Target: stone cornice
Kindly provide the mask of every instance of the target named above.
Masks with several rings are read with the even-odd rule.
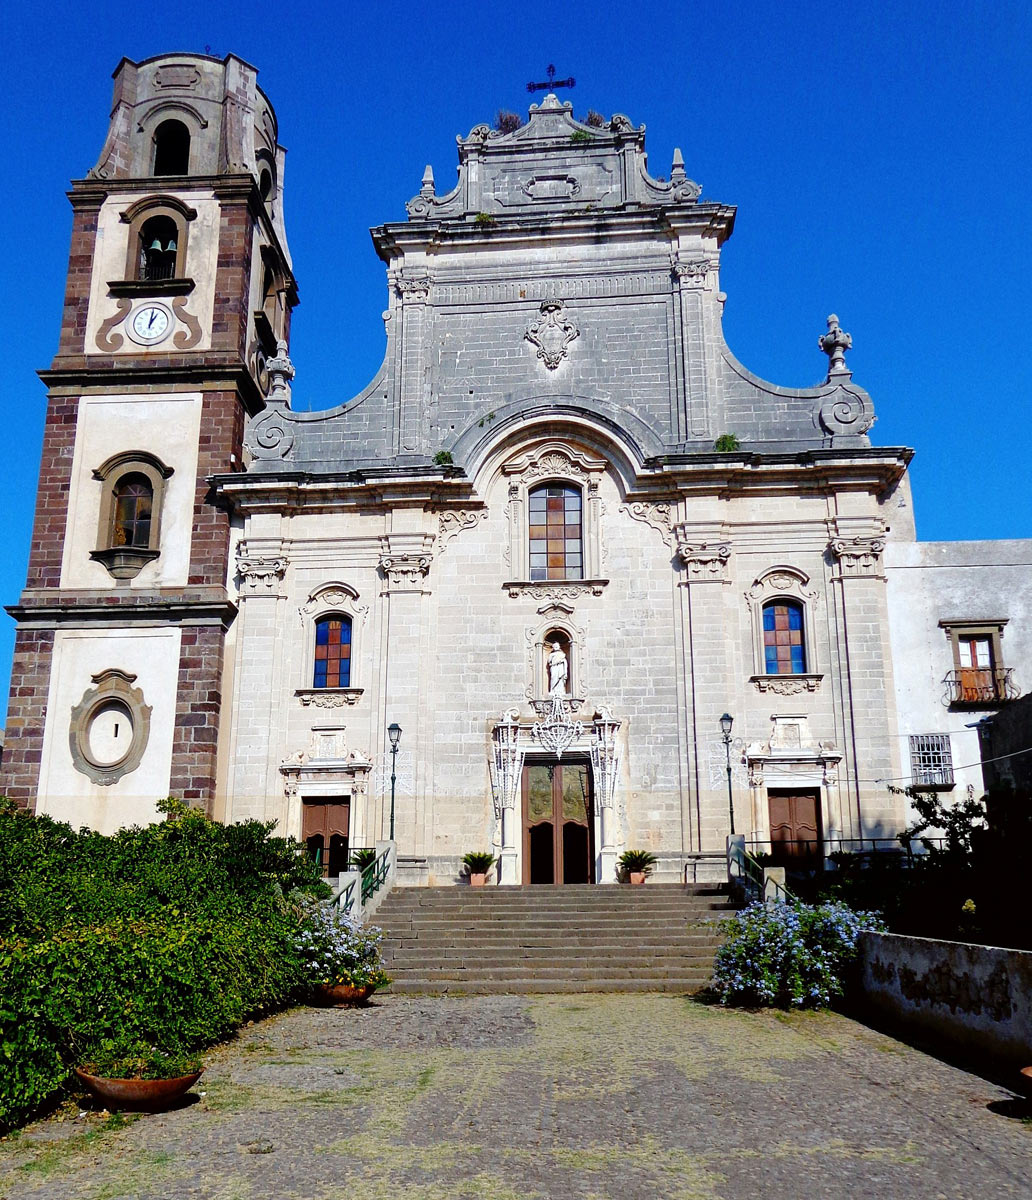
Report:
[[[68,625],[121,626],[138,624],[211,625],[229,626],[238,609],[222,589],[202,589],[195,593],[182,590],[149,590],[128,588],[109,591],[89,590],[56,592],[24,591],[18,604],[5,607],[22,628],[55,628]]]
[[[52,367],[36,372],[52,393],[61,392],[77,395],[93,392],[109,393],[114,388],[137,392],[143,384],[179,385],[180,390],[237,390],[250,415],[264,409],[265,401],[244,364],[234,354],[209,350],[192,352],[187,350],[167,355],[80,355],[55,357]]]

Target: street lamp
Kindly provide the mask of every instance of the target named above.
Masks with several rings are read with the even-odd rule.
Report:
[[[390,740],[390,840],[394,842],[394,787],[397,776],[397,745],[401,740],[401,726],[394,720],[388,727],[388,736]],[[727,779],[731,780],[731,768],[727,767]]]
[[[721,716],[719,721],[726,753],[726,764],[730,828],[730,835],[735,836],[732,787],[732,771],[730,759],[730,751],[732,740],[731,732],[733,724],[733,717],[726,712]]]

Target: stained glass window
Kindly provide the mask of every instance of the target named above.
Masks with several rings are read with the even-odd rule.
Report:
[[[577,579],[583,578],[582,508],[581,492],[577,487],[549,484],[534,489],[529,495],[530,580]]]
[[[803,611],[801,603],[786,601],[771,601],[763,607],[763,621],[765,657],[765,669],[767,674],[805,674],[806,668],[803,629]]]
[[[322,618],[316,622],[316,638],[313,683],[314,688],[350,687],[351,636],[352,628],[350,617],[342,615],[334,615]]]
[[[126,476],[119,481],[114,490],[114,515],[112,535],[112,544],[116,547],[149,547],[153,497],[153,490],[148,479],[144,475],[133,474]]]

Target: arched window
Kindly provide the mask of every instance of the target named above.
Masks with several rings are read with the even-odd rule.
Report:
[[[157,176],[170,176],[185,175],[189,173],[190,134],[186,125],[175,119],[167,119],[157,126],[154,135],[154,161],[153,174]]]
[[[137,279],[153,281],[175,278],[176,272],[179,232],[177,224],[171,216],[159,215],[146,220],[141,227],[139,234],[139,261]]]
[[[154,493],[150,480],[142,474],[132,473],[122,477],[115,485],[111,542],[111,547],[148,548],[150,543]]]
[[[806,663],[803,605],[796,601],[787,599],[768,601],[763,607],[763,637],[766,673],[770,675],[805,674],[807,669]]]
[[[272,173],[267,167],[263,167],[260,172],[259,179],[259,188],[261,196],[264,201],[268,201],[272,192],[273,182]]]
[[[547,580],[580,579],[584,577],[582,531],[582,491],[574,486],[550,482],[529,491],[529,539],[530,577],[532,581]]]
[[[330,614],[317,620],[312,688],[350,688],[351,672],[352,625],[351,618],[343,614]]]

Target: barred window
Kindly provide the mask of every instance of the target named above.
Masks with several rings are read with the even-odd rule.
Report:
[[[795,600],[769,601],[763,608],[763,619],[765,666],[766,674],[805,674],[806,663],[802,605]]]
[[[920,788],[952,788],[954,784],[950,738],[948,734],[928,734],[926,735],[909,735],[910,746],[912,786]]]
[[[529,492],[529,529],[530,577],[531,581],[546,580],[579,579],[584,577],[582,543],[582,499],[580,488],[548,483]]]
[[[350,686],[350,672],[352,623],[349,617],[341,614],[324,617],[316,622],[316,637],[313,682],[313,688],[346,688]]]

